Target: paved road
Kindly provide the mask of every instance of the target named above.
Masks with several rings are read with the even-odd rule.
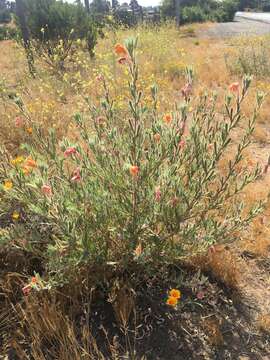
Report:
[[[236,15],[236,20],[240,18],[243,19],[252,20],[268,23],[270,24],[270,13],[264,13],[246,12],[237,12]]]
[[[248,36],[265,35],[270,34],[270,13],[260,13],[238,12],[235,17],[235,21],[227,23],[218,23],[211,26],[207,29],[201,30],[198,34],[199,37],[208,38],[227,38],[241,36]]]

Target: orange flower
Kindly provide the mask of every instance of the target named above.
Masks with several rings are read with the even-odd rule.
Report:
[[[44,184],[41,188],[42,193],[47,196],[51,196],[52,194],[52,189],[50,185],[46,185]]]
[[[155,192],[155,199],[158,203],[160,200],[162,195],[160,187],[156,187]]]
[[[26,129],[26,132],[30,135],[32,135],[33,131],[33,129],[34,128],[30,127]]]
[[[22,169],[22,171],[24,175],[28,175],[31,171],[32,169],[30,167],[24,166]]]
[[[166,124],[170,124],[172,120],[172,115],[170,114],[165,114],[163,118],[163,119]]]
[[[31,282],[31,284],[33,284],[37,283],[37,278],[36,277],[32,277]]]
[[[154,139],[157,143],[160,142],[161,136],[159,133],[155,133],[157,134],[154,134]]]
[[[135,256],[138,257],[142,254],[142,244],[141,243],[139,244],[138,245],[135,250],[134,253]]]
[[[25,168],[33,168],[37,167],[37,165],[36,161],[31,158],[28,158],[25,162]]]
[[[169,297],[167,300],[166,304],[170,306],[174,307],[176,306],[178,302],[177,298],[173,297]]]
[[[175,198],[174,196],[171,200],[171,204],[174,208],[179,202],[179,198],[175,196]]]
[[[180,149],[183,149],[184,148],[186,143],[185,140],[182,139],[179,143],[180,144],[178,144]]]
[[[139,171],[139,167],[134,165],[131,165],[129,170],[131,175],[134,177],[138,176]]]
[[[124,65],[128,63],[128,58],[126,57],[122,57],[118,59],[118,63],[121,65]]]
[[[121,44],[120,45],[119,43],[115,45],[114,50],[115,48],[115,53],[120,56],[124,56],[124,57],[128,56],[128,52],[126,48],[126,47]]]
[[[232,83],[229,87],[229,90],[232,92],[238,92],[239,90],[239,83],[237,82]]]
[[[181,93],[184,98],[187,99],[189,98],[192,93],[192,85],[191,83],[187,83],[187,85],[186,83],[182,89],[181,88]]]
[[[30,294],[28,293],[30,293],[32,288],[31,285],[32,284],[30,284],[26,285],[26,286],[22,288],[23,294],[26,296]]]
[[[104,76],[102,74],[98,74],[100,75],[97,75],[96,80],[102,82],[104,81]]]
[[[18,116],[18,117],[15,118],[15,127],[20,128],[24,125],[24,120],[23,118]]]
[[[171,289],[169,293],[170,297],[175,298],[177,300],[179,300],[181,296],[181,292],[180,291],[176,289]]]

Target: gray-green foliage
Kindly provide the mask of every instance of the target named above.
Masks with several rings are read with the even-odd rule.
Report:
[[[49,136],[29,118],[22,103],[16,102],[26,120],[34,129],[31,145],[26,145],[24,151],[37,163],[30,172],[25,173],[20,165],[13,166],[9,158],[0,169],[0,183],[8,179],[13,183],[12,189],[2,191],[1,213],[7,212],[15,203],[24,215],[25,220],[9,227],[10,246],[22,246],[42,257],[48,269],[55,275],[60,276],[83,263],[105,265],[112,262],[126,268],[135,261],[147,266],[170,263],[205,250],[212,244],[234,241],[235,232],[247,227],[250,222],[261,210],[261,204],[255,204],[248,212],[238,196],[247,185],[257,180],[261,173],[258,167],[250,170],[244,166],[239,170],[239,165],[243,158],[243,151],[249,146],[257,113],[262,103],[262,96],[258,94],[253,115],[246,122],[246,128],[234,154],[221,173],[219,167],[220,161],[232,143],[231,134],[243,119],[241,108],[250,84],[250,78],[246,77],[238,93],[226,97],[222,117],[216,103],[216,95],[202,94],[191,113],[189,109],[191,104],[192,70],[187,71],[187,85],[183,90],[183,102],[175,105],[175,110],[165,116],[158,111],[158,88],[152,85],[152,103],[147,105],[143,100],[143,94],[139,87],[139,69],[136,58],[136,40],[129,40],[126,45],[125,65],[129,71],[129,96],[124,114],[116,108],[105,79],[101,76],[98,81],[105,92],[98,108],[89,103],[90,111],[88,115],[77,114],[74,119],[80,134],[77,141],[66,139],[59,142],[52,129]],[[1,156],[2,162],[6,156],[4,150]],[[45,184],[47,192],[42,191]]]

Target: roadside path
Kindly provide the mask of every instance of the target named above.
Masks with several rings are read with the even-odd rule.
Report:
[[[198,32],[198,36],[202,38],[225,38],[241,36],[257,36],[270,34],[270,13],[264,14],[259,15],[254,13],[237,13],[234,22],[224,23],[218,23],[210,25],[208,28],[203,29]]]
[[[270,13],[266,12],[264,13],[246,12],[237,12],[236,15],[236,19],[244,19],[256,21],[262,22],[270,24]]]

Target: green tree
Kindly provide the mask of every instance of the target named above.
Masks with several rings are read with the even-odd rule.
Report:
[[[224,22],[233,20],[235,12],[238,10],[239,6],[238,0],[225,0],[221,1],[215,0],[181,0],[180,9],[178,5],[177,0],[163,0],[161,10],[161,14],[163,18],[171,17],[176,18],[177,24],[182,23],[186,23],[208,21],[217,21]]]
[[[29,29],[27,25],[26,16],[26,11],[25,4],[23,0],[16,0],[16,13],[21,34],[23,42],[23,44],[26,54],[28,65],[29,71],[32,76],[35,76],[34,58],[30,42],[30,36]]]
[[[90,5],[89,0],[84,0],[85,6],[86,9],[89,14],[90,11]]]
[[[110,11],[110,2],[106,0],[93,0],[90,4],[90,12],[96,21],[102,21],[102,20]]]
[[[9,4],[6,0],[0,0],[0,23],[8,23],[11,19],[11,14]]]
[[[59,68],[63,68],[66,59],[74,43],[78,39],[85,39],[90,55],[93,55],[93,50],[96,44],[97,38],[97,32],[96,27],[91,18],[87,13],[82,4],[71,4],[55,0],[25,0],[25,22],[29,30],[28,37],[37,54],[45,59],[48,63],[56,65]],[[24,24],[20,22],[20,28],[24,29]]]

